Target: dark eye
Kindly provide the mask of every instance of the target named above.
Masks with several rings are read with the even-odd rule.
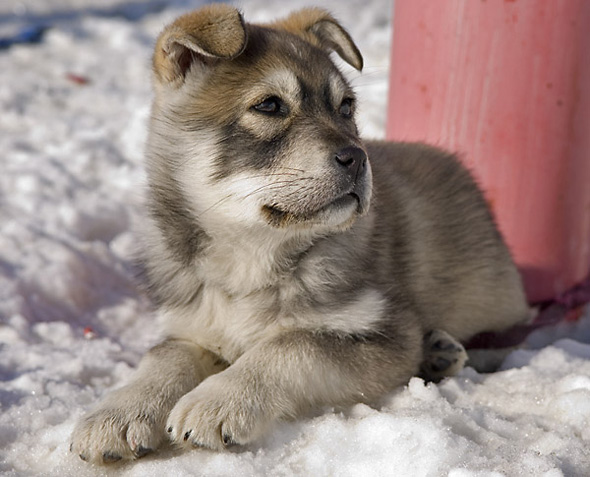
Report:
[[[275,96],[273,96],[263,100],[261,103],[255,104],[252,108],[257,111],[263,113],[271,115],[282,113],[286,113],[286,108],[284,104],[281,99]]]
[[[353,100],[350,98],[348,98],[343,100],[339,108],[339,113],[343,116],[347,118],[351,118],[353,114]]]

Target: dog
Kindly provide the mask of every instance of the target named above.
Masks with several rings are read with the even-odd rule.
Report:
[[[461,344],[479,332],[503,330],[526,320],[529,314],[520,278],[484,198],[470,174],[451,153],[422,144],[362,141],[355,122],[356,100],[352,88],[331,58],[333,53],[358,71],[364,66],[361,54],[348,33],[326,10],[305,8],[273,24],[247,24],[238,9],[219,3],[185,14],[165,28],[157,40],[153,60],[155,94],[146,149],[149,190],[144,266],[150,293],[158,308],[164,334],[163,341],[145,354],[131,383],[111,393],[74,427],[71,450],[85,460],[104,463],[141,457],[169,442],[182,447],[203,447],[215,450],[255,442],[276,420],[297,418],[314,408],[374,402],[418,373],[435,380],[458,371],[466,359]]]

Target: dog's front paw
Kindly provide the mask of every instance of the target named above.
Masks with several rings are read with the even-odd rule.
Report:
[[[249,386],[239,379],[231,379],[230,373],[223,372],[208,378],[180,400],[172,410],[168,419],[167,430],[172,441],[177,445],[203,447],[217,450],[221,450],[230,446],[247,444],[259,436],[263,429],[272,419],[268,400],[258,386]]]
[[[122,460],[128,460],[142,457],[159,447],[165,438],[164,427],[166,416],[158,404],[157,400],[149,393],[129,385],[108,395],[98,408],[82,418],[77,424],[72,435],[70,450],[78,455],[83,460],[96,463],[110,463]]]

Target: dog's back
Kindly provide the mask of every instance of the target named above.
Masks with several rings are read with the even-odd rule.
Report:
[[[376,258],[375,276],[399,298],[406,296],[419,310],[426,330],[443,329],[462,342],[479,332],[505,329],[527,319],[528,312],[521,282],[508,251],[495,225],[487,203],[468,172],[452,154],[423,144],[405,143],[366,142],[374,174],[373,212],[376,216],[373,251]]]

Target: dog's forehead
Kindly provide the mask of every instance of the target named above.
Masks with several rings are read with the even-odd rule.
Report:
[[[282,94],[288,97],[302,99],[306,96],[314,93],[328,94],[333,102],[341,101],[345,97],[351,94],[349,86],[341,76],[333,71],[324,72],[320,75],[310,75],[307,73],[303,74],[284,65],[277,66],[261,77],[257,84],[252,86],[256,89],[261,89],[263,94],[265,89],[270,93]]]
[[[243,56],[247,67],[263,73],[263,81],[274,82],[288,90],[294,90],[304,82],[308,88],[315,90],[323,90],[328,86],[333,93],[339,93],[348,90],[348,84],[328,53],[293,34],[284,31],[262,28],[253,30]]]
[[[277,67],[277,68],[268,72],[267,74],[263,75],[259,83],[261,87],[276,88],[291,96],[298,96],[300,92],[300,80],[294,71],[285,67]]]

